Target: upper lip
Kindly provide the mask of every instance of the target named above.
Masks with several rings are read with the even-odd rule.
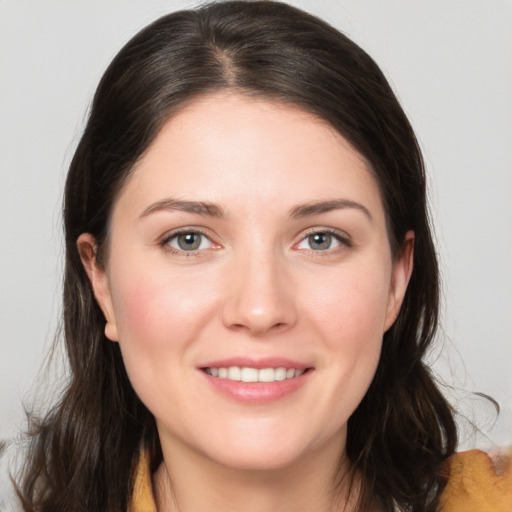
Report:
[[[255,359],[248,357],[233,357],[231,358],[212,361],[199,365],[199,368],[218,368],[241,367],[246,367],[259,369],[270,368],[276,368],[283,367],[288,369],[292,368],[295,369],[304,370],[312,366],[286,358],[278,357],[268,357]]]

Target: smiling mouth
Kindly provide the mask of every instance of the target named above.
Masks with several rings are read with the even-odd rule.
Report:
[[[270,367],[257,369],[258,368],[231,366],[229,367],[212,367],[202,368],[203,371],[209,375],[216,378],[249,383],[255,383],[259,382],[268,383],[292,379],[300,376],[309,370],[307,369],[298,369],[281,367],[275,368]]]

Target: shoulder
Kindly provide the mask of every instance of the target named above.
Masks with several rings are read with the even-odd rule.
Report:
[[[441,497],[441,512],[512,512],[512,466],[511,462],[512,448],[491,455],[479,450],[472,450],[458,453],[450,458],[447,462],[448,481]]]

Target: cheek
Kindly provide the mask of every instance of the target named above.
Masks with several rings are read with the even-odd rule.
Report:
[[[144,278],[133,277],[125,281],[113,296],[114,312],[121,345],[125,348],[129,346],[138,347],[142,350],[151,348],[155,349],[164,344],[171,338],[176,327],[181,324],[175,320],[181,314],[177,309],[180,304],[173,289],[165,289],[160,285]]]
[[[175,275],[164,269],[153,268],[148,271],[136,273],[123,272],[123,278],[114,280],[119,284],[117,288],[113,290],[113,302],[116,321],[121,344],[134,344],[151,347],[175,345],[180,340],[185,340],[192,337],[199,324],[198,320],[202,317],[202,313],[207,312],[211,305],[211,297],[204,293],[204,282],[200,282],[192,277],[184,280],[183,275]]]
[[[302,300],[302,317],[307,324],[309,339],[316,341],[313,349],[318,355],[318,378],[321,382],[322,393],[316,393],[308,405],[310,415],[305,421],[311,429],[319,428],[319,420],[326,436],[332,435],[344,426],[363,398],[374,376],[380,358],[389,285],[390,273],[380,258],[380,265],[369,265],[367,261],[351,265],[347,265],[335,271],[328,268],[322,280],[310,278],[304,281]],[[326,284],[320,288],[318,282]]]
[[[331,277],[328,288],[322,290],[318,290],[310,295],[309,316],[313,328],[321,337],[322,348],[328,357],[323,362],[332,371],[330,380],[331,396],[336,398],[334,407],[340,407],[340,417],[347,419],[363,397],[372,380],[379,361],[385,327],[386,310],[389,292],[390,271],[381,265],[373,265],[356,266]]]
[[[140,396],[149,395],[161,386],[165,388],[165,380],[175,369],[184,366],[193,354],[190,348],[198,337],[204,324],[212,315],[213,296],[204,292],[204,283],[193,277],[185,279],[153,266],[149,271],[138,270],[138,274],[124,272],[115,279],[117,286],[113,291],[113,302],[119,340],[125,366],[133,386]]]
[[[307,309],[319,329],[324,332],[327,340],[334,345],[354,346],[356,350],[368,343],[380,342],[384,332],[387,306],[389,294],[390,272],[381,266],[367,266],[349,268],[337,274],[331,275],[327,286],[321,288],[312,286],[308,299]]]
[[[166,409],[171,392],[173,402],[179,402],[179,395],[173,396],[174,391],[181,389],[187,376],[180,371],[189,366],[193,353],[194,342],[200,336],[200,332],[214,311],[212,295],[204,294],[204,280],[180,277],[153,266],[151,270],[146,271],[139,269],[137,274],[133,272],[119,271],[114,282],[118,285],[112,291],[112,296],[121,352],[127,373],[134,389],[139,397],[156,416]]]

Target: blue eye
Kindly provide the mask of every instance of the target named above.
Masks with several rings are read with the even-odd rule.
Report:
[[[186,232],[176,233],[165,240],[164,243],[176,250],[189,252],[211,248],[212,247],[212,243],[204,234],[193,231],[188,231]]]

